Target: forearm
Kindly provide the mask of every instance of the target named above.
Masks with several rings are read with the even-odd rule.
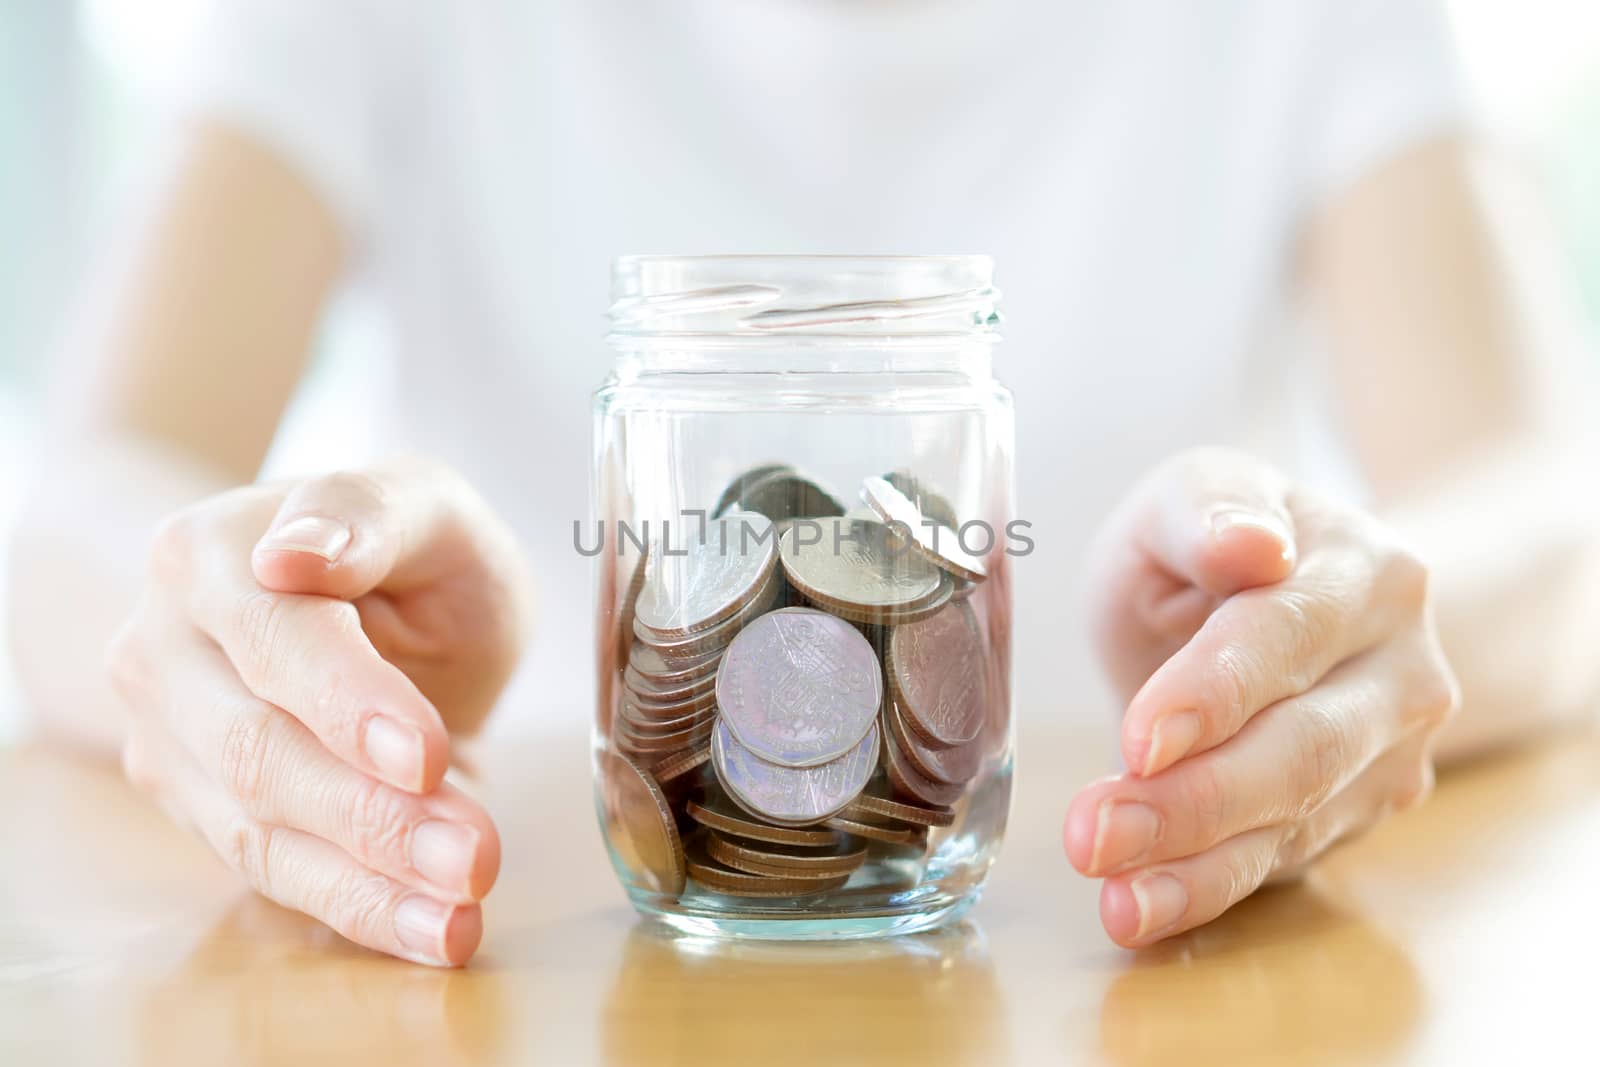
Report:
[[[1476,462],[1424,498],[1390,510],[1389,516],[1429,564],[1441,641],[1462,685],[1463,711],[1444,733],[1438,753],[1441,762],[1465,758],[1563,727],[1591,722],[1600,703],[1600,546],[1600,507],[1580,488],[1593,480],[1583,469],[1592,450],[1567,442],[1517,444]]]
[[[93,749],[111,753],[120,743],[124,728],[121,706],[106,679],[102,664],[106,645],[132,611],[152,534],[163,516],[222,487],[226,479],[172,453],[126,439],[76,447],[42,471],[12,540],[7,610],[13,657],[29,710],[41,730]]]

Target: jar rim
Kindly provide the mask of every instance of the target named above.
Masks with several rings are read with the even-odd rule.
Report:
[[[746,337],[902,337],[911,339],[991,337],[998,322],[999,291],[993,286],[993,260],[987,255],[718,254],[714,255],[624,255],[613,261],[609,318],[613,338]]]

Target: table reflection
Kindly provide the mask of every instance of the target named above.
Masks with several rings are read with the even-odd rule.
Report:
[[[1136,954],[1131,968],[1113,980],[1104,997],[1100,1015],[1101,1047],[1110,1061],[1128,1065],[1188,1063],[1268,1063],[1293,1062],[1370,1062],[1395,1053],[1413,1031],[1424,1003],[1420,981],[1406,953],[1367,921],[1334,908],[1310,884],[1264,891],[1206,927]]]
[[[627,936],[617,972],[602,1012],[600,1043],[604,1062],[632,1066],[671,1062],[742,1063],[815,1057],[815,1062],[1005,1062],[1010,1053],[1003,1007],[982,929],[970,921],[937,932],[875,941],[808,943],[729,942],[687,937],[639,924]],[[911,1025],[885,1026],[890,1019]]]

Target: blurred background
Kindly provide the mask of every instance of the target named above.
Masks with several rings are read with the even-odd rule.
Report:
[[[79,284],[106,242],[120,203],[135,191],[161,139],[170,80],[204,0],[0,0],[0,530],[7,529],[26,480],[30,429],[43,418],[51,359]],[[1560,0],[1446,0],[1461,57],[1479,105],[1483,128],[1497,152],[1543,204],[1559,236],[1581,294],[1591,337],[1600,323],[1600,116],[1600,5]],[[365,428],[349,422],[349,406],[339,418],[317,418],[317,413],[383,372],[382,336],[356,302],[330,315],[312,374],[273,464],[307,470],[358,447]],[[0,656],[0,740],[19,729],[5,714],[18,706],[4,656]]]

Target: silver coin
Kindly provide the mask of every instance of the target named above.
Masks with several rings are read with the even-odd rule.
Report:
[[[679,638],[667,638],[653,632],[635,620],[634,635],[667,662],[684,663],[715,653],[719,656],[743,628],[756,618],[778,606],[784,594],[785,584],[779,568],[774,568],[763,585],[737,613],[710,627]]]
[[[810,767],[831,761],[851,750],[874,724],[882,699],[881,663],[871,644],[852,624],[828,614],[806,608],[787,608],[762,615],[731,643],[718,670],[715,697],[723,718],[742,744],[764,760],[790,767]]]
[[[712,731],[712,760],[717,776],[729,796],[754,815],[783,825],[812,825],[839,813],[860,794],[877,766],[881,738],[875,722],[857,744],[839,758],[817,766],[801,768],[779,766],[760,759],[736,739],[723,720]]]
[[[896,543],[883,523],[832,518],[794,523],[779,539],[779,552],[786,578],[808,600],[858,613],[890,614],[909,610],[940,594],[941,572],[918,553]]]
[[[747,486],[738,498],[738,507],[744,511],[761,514],[776,522],[808,517],[829,517],[841,515],[845,508],[832,494],[815,482],[789,469],[779,469],[766,474]]]
[[[983,560],[966,552],[961,545],[957,532],[942,522],[930,519],[899,489],[882,478],[872,477],[863,481],[862,498],[890,527],[897,542],[909,536],[909,544],[930,562],[957,577],[970,581],[983,581],[988,575]]]
[[[745,492],[766,476],[791,469],[786,463],[769,463],[755,466],[743,472],[732,480],[719,497],[712,512],[712,518],[720,517],[735,507]]]
[[[766,516],[735,513],[707,523],[702,537],[686,531],[687,544],[673,547],[659,543],[651,545],[649,572],[635,608],[635,624],[665,639],[686,637],[716,625],[738,611],[762,585],[774,567],[776,534]]]
[[[952,529],[958,528],[960,524],[956,511],[947,498],[928,487],[922,480],[904,469],[883,474],[883,479],[901,492],[916,506],[923,516],[934,520]]]

